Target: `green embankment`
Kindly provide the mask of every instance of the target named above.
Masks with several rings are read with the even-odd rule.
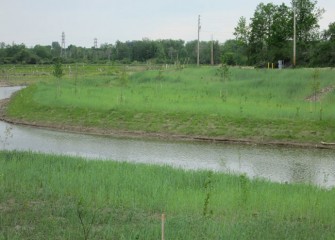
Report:
[[[15,152],[0,151],[0,239],[160,239],[161,229],[161,213],[166,213],[165,235],[166,239],[319,239],[335,239],[335,233],[335,190],[322,190],[313,186],[279,184],[256,180],[252,181],[243,176],[233,176],[205,171],[187,171],[161,166],[87,160],[71,157]]]
[[[75,126],[132,131],[139,131],[151,133],[177,134],[227,138],[236,139],[249,139],[257,141],[276,141],[311,143],[328,142],[335,142],[335,113],[334,109],[335,97],[335,71],[331,69],[324,69],[266,70],[230,68],[226,78],[221,77],[220,67],[210,67],[141,71],[125,70],[121,67],[106,66],[95,69],[91,66],[88,70],[74,70],[76,66],[72,66],[71,74],[67,74],[60,82],[60,88],[56,80],[47,80],[31,86],[15,96],[8,107],[7,114],[10,118],[52,125]],[[310,101],[306,98],[311,100],[315,95],[318,101]]]

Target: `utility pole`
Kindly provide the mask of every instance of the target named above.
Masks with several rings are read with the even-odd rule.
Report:
[[[198,17],[198,36],[197,51],[197,66],[201,65],[200,64],[200,32],[201,28],[200,19],[200,14]]]
[[[214,65],[214,47],[213,36],[212,34],[211,41],[211,65]]]
[[[293,15],[294,13],[293,19],[294,29],[293,44],[293,67],[297,66],[296,65],[296,3],[297,2],[293,1]]]
[[[97,38],[94,38],[94,48],[96,49],[98,46],[98,42]]]
[[[62,32],[62,36],[61,51],[61,57],[65,57],[66,53],[65,50],[66,52],[65,47],[65,34],[66,33]]]

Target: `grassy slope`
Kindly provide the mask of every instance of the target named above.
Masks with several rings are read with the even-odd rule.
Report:
[[[90,161],[77,158],[16,152],[2,152],[0,158],[0,239],[84,239],[84,232],[90,231],[88,235],[89,239],[160,239],[160,214],[165,211],[167,217],[166,228],[166,239],[334,239],[335,225],[334,211],[335,207],[333,200],[335,196],[335,190],[328,191],[304,185],[283,185],[260,181],[251,181],[243,176],[232,176],[204,171],[198,172],[180,170],[164,167],[112,162]],[[80,222],[80,216],[83,221],[83,226]]]
[[[152,71],[138,72],[129,76],[126,80],[128,86],[122,86],[120,79],[122,75],[121,70],[107,68],[97,72],[91,71],[91,75],[67,78],[61,81],[61,94],[57,96],[57,82],[50,81],[29,87],[15,97],[8,108],[8,116],[35,122],[44,122],[71,125],[80,125],[86,127],[97,127],[101,129],[114,129],[123,130],[221,137],[239,139],[251,139],[260,141],[277,140],[303,142],[335,141],[335,113],[334,109],[335,95],[334,91],[323,98],[321,103],[308,103],[305,98],[313,94],[313,85],[320,89],[329,86],[335,86],[334,70],[320,70],[314,82],[313,77],[314,69],[282,70],[245,70],[234,68],[230,70],[231,77],[227,82],[221,80],[216,68],[204,67],[199,69],[193,68],[180,70]]]

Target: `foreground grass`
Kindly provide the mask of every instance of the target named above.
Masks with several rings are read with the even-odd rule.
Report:
[[[334,190],[323,190],[315,187],[302,185],[283,185],[257,180],[251,181],[243,176],[233,176],[205,171],[185,171],[162,166],[138,165],[105,161],[91,161],[78,158],[28,153],[0,151],[0,239],[160,239],[161,214],[166,212],[166,239],[335,239]]]
[[[249,139],[259,141],[271,141],[275,140],[284,141],[318,143],[322,141],[335,142],[335,91],[323,95],[315,102],[306,101],[306,98],[319,93],[321,89],[335,86],[334,70],[329,69],[317,70],[313,69],[279,70],[262,70],[230,68],[230,78],[225,80],[221,78],[218,67],[211,67],[133,72],[129,69],[105,66],[98,71],[87,70],[87,75],[81,75],[76,77],[72,74],[61,80],[61,92],[57,91],[58,87],[57,82],[53,80],[49,80],[30,87],[24,90],[13,99],[8,108],[7,115],[12,118],[38,123],[46,123],[50,125],[61,125],[91,127],[102,129],[112,129],[156,133],[196,135],[237,139]]]

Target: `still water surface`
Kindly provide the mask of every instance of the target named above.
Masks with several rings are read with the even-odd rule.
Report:
[[[21,150],[27,150],[46,153],[63,154],[97,159],[108,160],[167,165],[188,169],[207,169],[215,171],[235,173],[240,174],[244,173],[251,178],[257,177],[268,179],[275,182],[302,183],[308,183],[328,188],[335,187],[335,151],[328,150],[274,147],[250,145],[223,144],[188,142],[178,142],[151,140],[130,139],[111,137],[96,136],[81,134],[66,133],[9,124],[0,121],[0,149]],[[21,88],[15,87],[0,88],[0,99],[9,97],[14,92]],[[6,129],[10,129],[10,136],[4,142]]]

